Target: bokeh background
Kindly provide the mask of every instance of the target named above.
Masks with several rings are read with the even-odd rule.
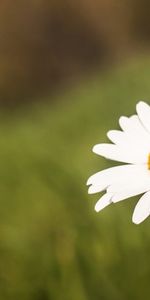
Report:
[[[0,0],[0,7],[0,300],[101,300],[149,299],[150,291],[150,219],[138,226],[131,223],[132,212],[138,197],[109,207],[99,214],[94,213],[94,205],[99,195],[88,196],[86,182],[89,175],[114,164],[92,154],[91,149],[94,144],[107,141],[106,132],[112,128],[118,128],[118,119],[120,115],[129,115],[135,113],[135,104],[141,99],[150,103],[150,24],[149,20],[150,4],[148,0],[50,0],[24,0],[20,1]]]

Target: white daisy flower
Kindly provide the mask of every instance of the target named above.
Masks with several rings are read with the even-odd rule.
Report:
[[[129,117],[120,116],[119,123],[122,130],[111,130],[106,134],[112,143],[110,144],[106,143],[95,145],[93,148],[93,152],[106,158],[125,163],[125,164],[106,169],[95,174],[90,177],[87,182],[87,185],[90,185],[88,192],[89,194],[98,193],[102,191],[107,191],[98,201],[95,206],[95,210],[98,212],[110,204],[118,202],[139,194],[143,194],[135,207],[132,220],[135,224],[138,224],[145,220],[150,214],[150,106],[142,101],[137,104],[136,108],[137,114]]]

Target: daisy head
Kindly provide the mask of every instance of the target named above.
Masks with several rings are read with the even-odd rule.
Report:
[[[104,195],[99,199],[95,206],[95,210],[98,212],[110,204],[118,202],[139,194],[143,194],[137,204],[134,210],[132,220],[136,224],[138,224],[145,220],[150,214],[150,106],[142,101],[137,104],[136,108],[137,114],[127,117],[122,116],[119,120],[119,124],[122,130],[110,130],[107,135],[111,143],[104,143],[98,144],[93,147],[93,152],[106,158],[109,159],[125,163],[125,164],[103,170],[93,175],[88,179],[87,184],[89,187],[88,192],[89,194],[98,193],[102,191],[105,191]]]

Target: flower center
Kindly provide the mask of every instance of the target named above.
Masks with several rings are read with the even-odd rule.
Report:
[[[148,166],[148,170],[150,170],[150,154],[149,152],[147,164]]]

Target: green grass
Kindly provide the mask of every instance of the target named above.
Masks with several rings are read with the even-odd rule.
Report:
[[[94,204],[100,195],[88,195],[85,184],[88,177],[95,172],[112,165],[113,163],[95,155],[91,151],[92,146],[98,142],[106,141],[106,132],[112,128],[118,128],[118,119],[120,115],[129,115],[135,113],[135,105],[138,100],[142,99],[150,102],[150,59],[141,59],[123,66],[87,81],[58,97],[57,101],[53,106],[39,104],[31,108],[29,112],[19,111],[12,115],[1,112],[0,131],[0,299],[31,300],[101,300],[149,299],[150,257],[150,218],[138,226],[132,224],[131,219],[133,209],[137,199],[131,199],[111,206],[97,215],[94,211]]]

